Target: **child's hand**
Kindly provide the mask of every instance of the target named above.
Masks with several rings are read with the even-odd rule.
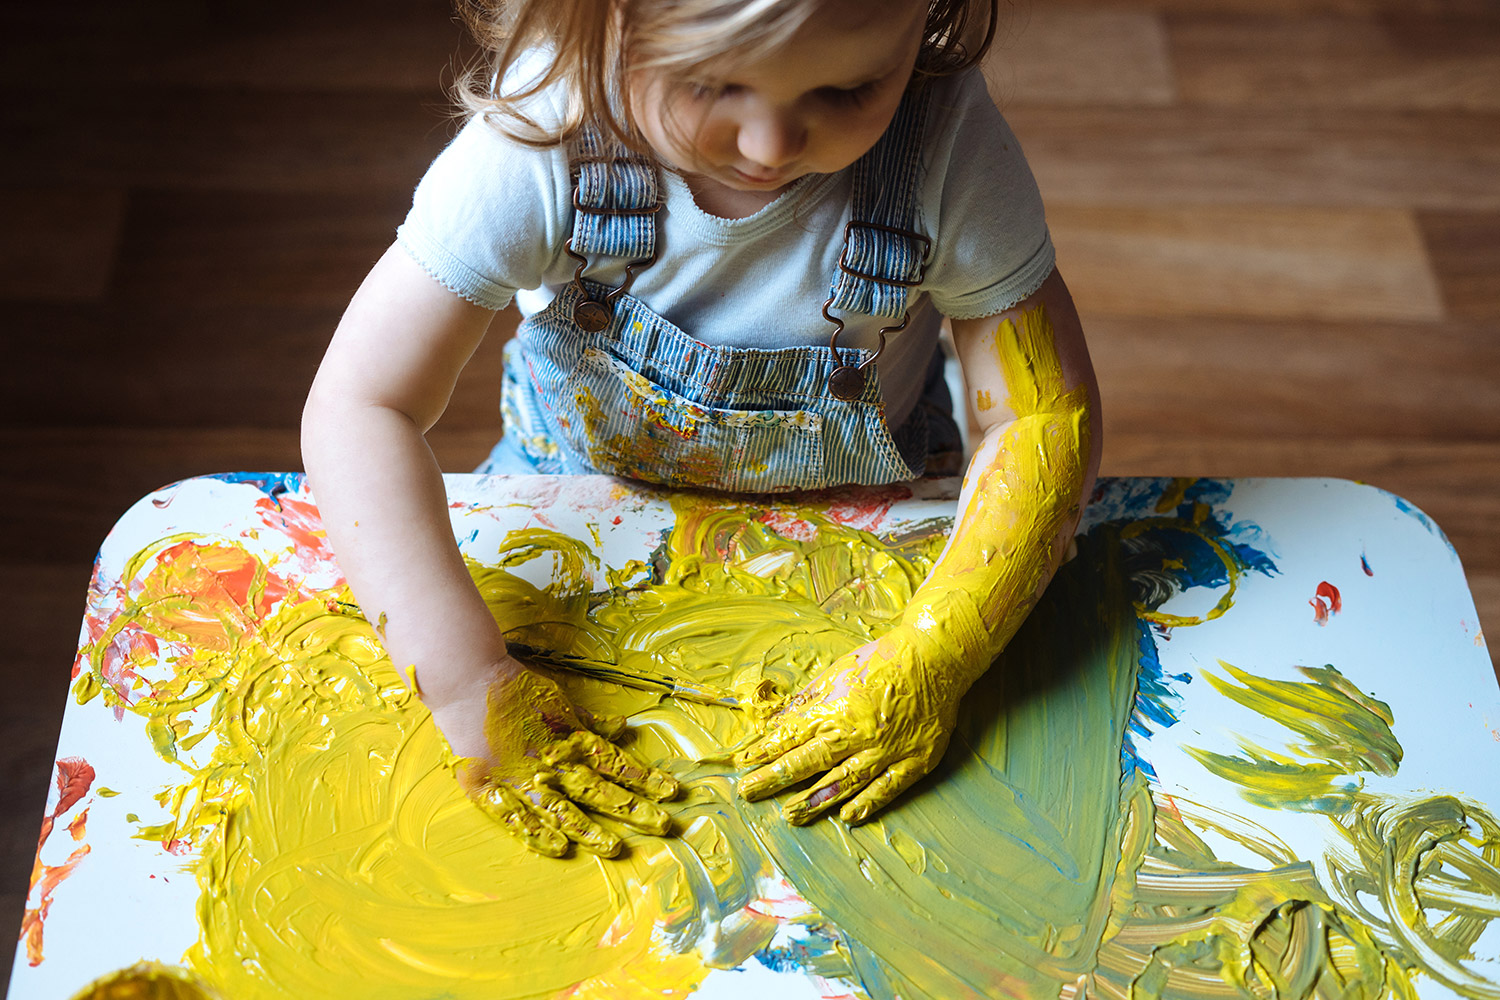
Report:
[[[671,775],[644,765],[609,741],[623,731],[624,721],[598,718],[574,706],[552,678],[507,658],[487,686],[477,686],[472,695],[430,707],[455,754],[463,758],[456,769],[460,783],[480,807],[533,850],[552,857],[563,857],[572,841],[585,851],[608,857],[618,854],[623,841],[582,812],[580,805],[646,833],[662,835],[668,831],[671,817],[655,803],[675,797],[679,785]]]
[[[941,758],[956,723],[959,700],[986,664],[968,663],[965,653],[941,654],[910,626],[902,623],[877,640],[847,654],[813,677],[774,718],[762,737],[736,757],[738,767],[763,765],[739,781],[739,791],[747,800],[756,801],[827,770],[819,782],[789,799],[782,809],[787,821],[799,825],[810,823],[830,807],[847,800],[839,816],[850,825],[864,821],[932,769]]]

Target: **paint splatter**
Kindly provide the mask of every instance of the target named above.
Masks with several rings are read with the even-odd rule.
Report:
[[[1366,555],[1362,550],[1360,559],[1362,571],[1368,577],[1373,577],[1374,574]]]
[[[57,888],[78,866],[91,850],[87,843],[75,848],[61,864],[51,865],[43,862],[42,853],[55,828],[56,821],[81,801],[88,792],[96,776],[94,768],[83,758],[70,757],[57,760],[55,782],[58,798],[52,810],[44,816],[28,893],[28,907],[23,916],[20,935],[25,945],[29,965],[37,967],[43,960],[43,929]],[[86,833],[87,806],[66,826],[74,842],[82,840]]]
[[[1321,581],[1317,586],[1314,599],[1310,600],[1309,604],[1314,610],[1315,621],[1320,626],[1326,626],[1331,617],[1341,612],[1342,608],[1342,600],[1339,590],[1333,585],[1326,581]]]

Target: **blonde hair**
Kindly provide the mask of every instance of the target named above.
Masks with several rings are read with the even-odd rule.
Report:
[[[483,49],[486,56],[461,76],[455,89],[460,104],[518,142],[545,147],[568,142],[587,124],[649,156],[626,101],[628,73],[657,69],[679,79],[714,78],[731,52],[736,60],[753,61],[779,49],[808,20],[820,0],[457,0],[459,13]],[[928,0],[928,13],[913,80],[948,75],[977,64],[994,40],[999,0]],[[554,87],[565,97],[561,121],[539,121],[526,106]],[[536,53],[540,68],[521,80],[513,80],[511,70]]]

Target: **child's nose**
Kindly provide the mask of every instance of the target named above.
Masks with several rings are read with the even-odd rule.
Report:
[[[807,143],[807,130],[802,121],[793,114],[772,109],[742,121],[738,141],[740,154],[747,159],[762,166],[774,168],[789,164],[803,152]]]

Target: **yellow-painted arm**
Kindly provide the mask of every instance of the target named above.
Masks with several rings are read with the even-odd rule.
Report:
[[[1098,392],[1075,309],[1060,276],[1055,271],[1035,294],[999,316],[954,322],[955,341],[984,438],[970,464],[949,545],[897,624],[887,634],[834,663],[810,681],[774,719],[764,736],[740,755],[739,764],[759,767],[739,784],[742,795],[757,800],[821,773],[820,781],[789,799],[783,809],[789,821],[805,824],[840,802],[845,822],[860,823],[937,765],[954,727],[959,700],[1016,632],[1064,557],[1099,463]]]

